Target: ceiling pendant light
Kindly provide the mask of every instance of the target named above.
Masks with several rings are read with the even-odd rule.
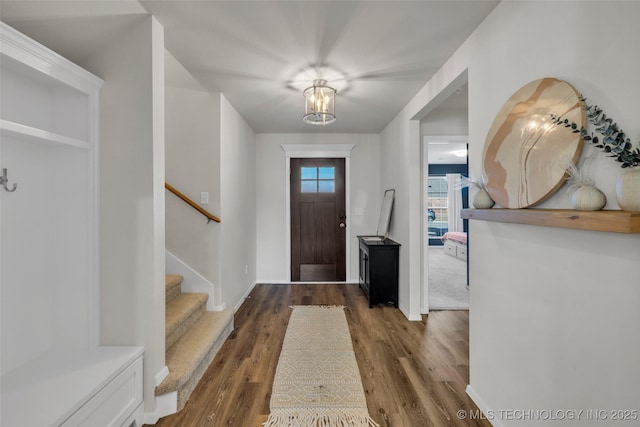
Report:
[[[319,125],[325,125],[336,121],[335,110],[335,101],[336,89],[327,86],[327,80],[318,79],[313,81],[313,85],[304,90],[303,94],[305,98],[305,114],[303,117],[303,121],[310,124]]]

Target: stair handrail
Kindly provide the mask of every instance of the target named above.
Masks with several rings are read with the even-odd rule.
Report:
[[[199,212],[207,218],[207,225],[210,221],[214,221],[220,224],[221,219],[202,208],[189,198],[181,192],[166,182],[165,183],[165,188],[181,199],[193,208]]]

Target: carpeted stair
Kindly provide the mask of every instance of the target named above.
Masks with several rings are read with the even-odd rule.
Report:
[[[183,277],[178,275],[166,275],[166,351],[165,362],[170,373],[155,389],[155,395],[158,396],[177,391],[177,410],[181,411],[190,395],[220,348],[233,329],[233,312],[230,308],[222,311],[206,311],[206,305],[209,295],[202,293],[182,293],[181,288]]]

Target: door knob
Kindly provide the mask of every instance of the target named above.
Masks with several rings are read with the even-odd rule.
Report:
[[[347,225],[343,222],[342,221],[339,225],[340,228],[345,228],[346,226]]]

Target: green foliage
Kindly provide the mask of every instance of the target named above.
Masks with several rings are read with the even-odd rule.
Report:
[[[576,123],[555,115],[551,115],[552,122],[557,125],[572,129],[572,133],[580,133],[584,140],[592,143],[620,163],[622,168],[632,167],[640,165],[640,148],[633,148],[631,141],[612,119],[604,114],[601,108],[597,106],[587,104],[586,99],[580,98],[585,104],[587,118],[588,122],[595,126],[595,130],[601,137],[600,139],[594,132],[590,132],[584,127],[579,127]]]

